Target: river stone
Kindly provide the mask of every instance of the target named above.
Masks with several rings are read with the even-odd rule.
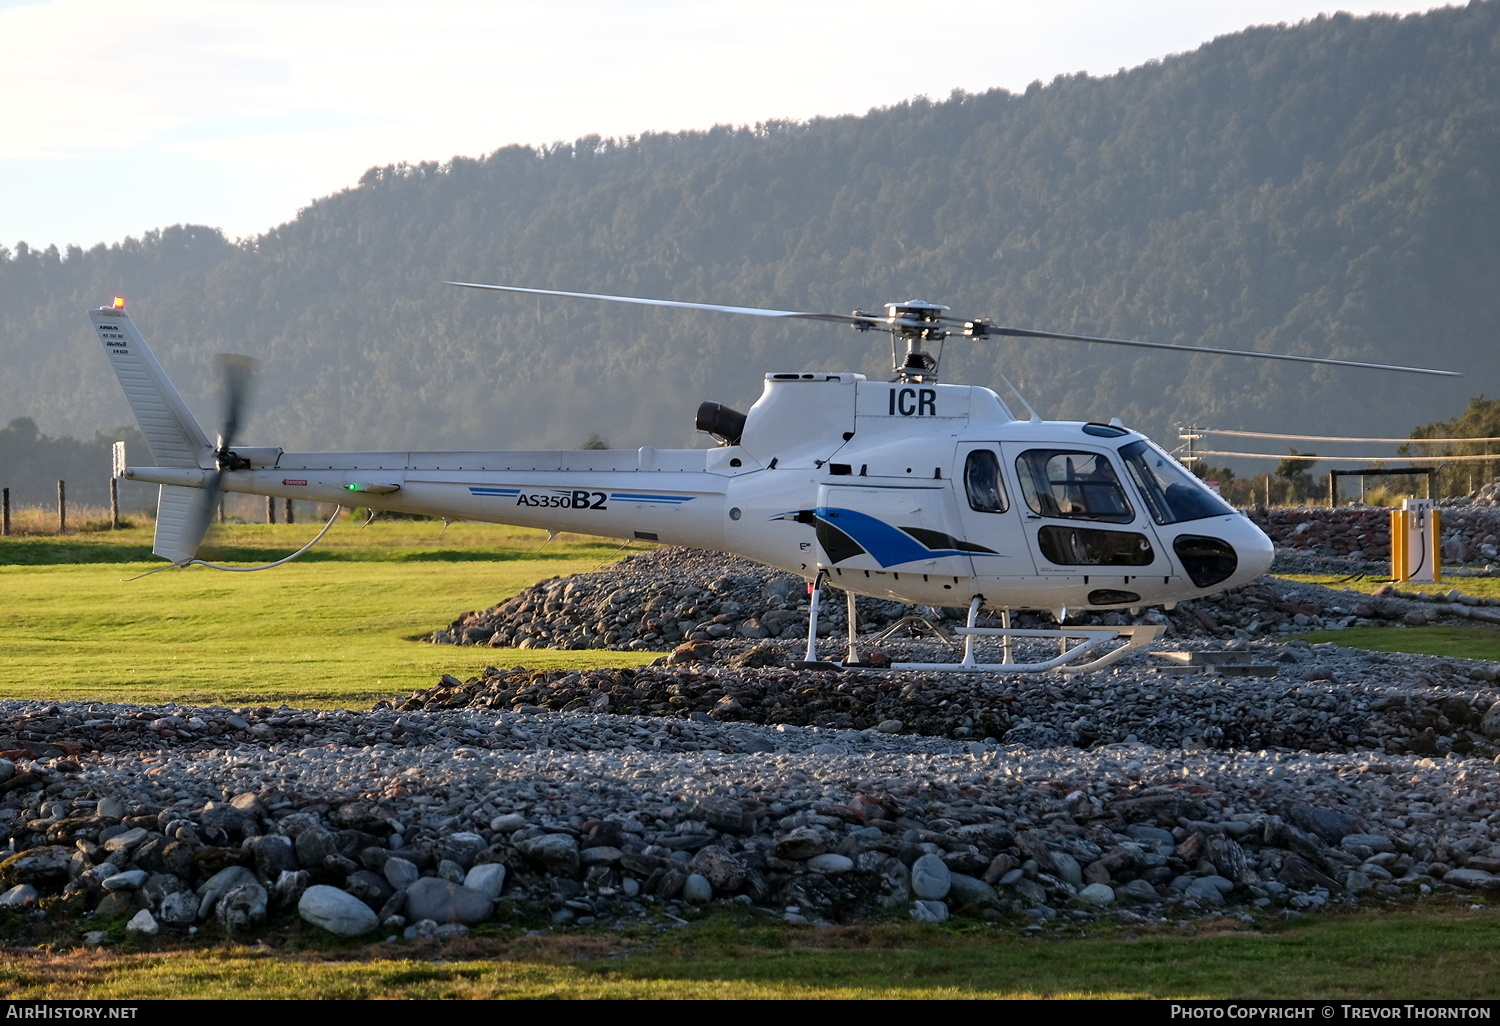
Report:
[[[471,867],[476,857],[489,847],[488,843],[481,835],[471,832],[458,832],[443,837],[437,844],[436,853],[439,858],[453,861],[465,869]]]
[[[317,817],[309,813],[298,812],[289,814],[281,818],[277,823],[277,832],[295,839],[308,829],[321,828],[321,822]]]
[[[405,922],[406,892],[404,888],[395,891],[377,913],[378,920],[385,925],[400,925],[392,923],[392,919],[399,919],[401,923]]]
[[[1132,839],[1153,844],[1175,845],[1175,841],[1171,832],[1162,828],[1146,824],[1135,823],[1127,825],[1125,833]]]
[[[1313,834],[1329,845],[1338,845],[1345,836],[1363,832],[1363,825],[1360,820],[1339,810],[1319,807],[1304,803],[1297,803],[1290,808],[1287,819],[1296,826]]]
[[[194,923],[197,917],[198,898],[189,891],[177,891],[163,896],[158,907],[157,914],[160,921],[172,926],[186,927]]]
[[[597,845],[581,849],[580,862],[583,867],[610,866],[618,864],[623,856],[623,852],[619,848],[608,845]]]
[[[30,884],[41,889],[54,885],[61,886],[67,882],[73,853],[73,848],[56,845],[47,845],[18,853],[0,862],[0,882],[13,885],[20,884]]]
[[[550,833],[518,842],[517,847],[523,855],[540,865],[543,870],[551,874],[573,878],[577,876],[580,866],[580,853],[577,840],[569,834]],[[436,918],[425,916],[421,918]]]
[[[307,888],[298,902],[298,914],[305,921],[339,936],[352,937],[359,936],[373,930],[378,924],[376,913],[357,898],[337,888],[325,885],[314,885]]]
[[[471,923],[481,921],[491,913],[492,900],[480,891],[433,877],[424,877],[408,887],[406,903],[409,918],[413,920],[429,919],[439,923]]]
[[[390,897],[394,890],[383,877],[369,870],[362,869],[350,874],[345,881],[344,889],[373,908],[380,908]]]
[[[696,852],[689,864],[689,869],[704,876],[717,893],[731,893],[738,890],[743,884],[747,875],[747,867],[729,851],[720,845],[707,845]]]
[[[223,892],[215,905],[215,916],[222,929],[229,934],[249,929],[265,921],[268,902],[268,893],[257,881],[236,885]]]
[[[246,884],[258,884],[254,874],[243,866],[229,866],[215,874],[196,889],[200,899],[198,918],[204,919],[213,914],[215,907],[221,896],[231,889]]]
[[[1493,703],[1482,718],[1479,730],[1487,737],[1493,739],[1500,739],[1500,702]]]
[[[328,856],[337,854],[336,840],[332,832],[317,826],[301,830],[295,837],[294,843],[296,857],[300,866],[310,870],[320,870]]]
[[[1234,881],[1245,880],[1254,877],[1248,858],[1242,847],[1233,839],[1220,836],[1215,836],[1208,839],[1205,849],[1205,857],[1215,868],[1222,877]]]
[[[393,856],[386,860],[383,870],[385,878],[394,888],[401,889],[409,886],[420,877],[420,872],[417,866],[409,860],[399,856]]]
[[[825,853],[814,857],[806,861],[807,868],[811,871],[827,874],[834,874],[847,872],[853,869],[855,865],[854,861],[847,856],[835,853]]]
[[[1305,889],[1315,887],[1322,887],[1332,890],[1338,889],[1337,883],[1300,856],[1293,854],[1283,859],[1282,866],[1277,875],[1278,882],[1297,889]]]
[[[131,915],[142,906],[137,900],[138,892],[130,891],[107,892],[96,906],[94,911],[96,916],[104,919],[126,917]]]
[[[702,904],[711,900],[713,896],[713,888],[708,879],[700,873],[690,873],[684,881],[681,893],[682,899],[694,904]]]
[[[152,936],[156,935],[160,929],[156,920],[148,909],[141,909],[127,922],[125,929],[127,933],[137,933]]]
[[[933,854],[925,854],[916,860],[911,867],[911,889],[918,899],[937,901],[947,897],[952,884],[952,873],[940,857]]]
[[[103,847],[109,852],[128,852],[145,840],[150,834],[144,827],[135,827],[111,837],[103,843]]]
[[[949,890],[945,900],[955,909],[964,909],[976,906],[993,904],[998,898],[995,888],[979,878],[951,871]]]
[[[1443,884],[1463,889],[1478,889],[1491,890],[1500,889],[1500,878],[1488,872],[1482,870],[1465,868],[1456,868],[1448,871],[1442,878]]]
[[[36,888],[29,884],[18,884],[0,894],[0,905],[19,905],[33,903],[39,899],[40,895]]]
[[[139,889],[146,881],[148,874],[142,869],[124,871],[110,875],[100,880],[100,886],[106,891],[129,890]]]
[[[247,843],[254,857],[256,868],[260,875],[269,880],[274,880],[284,871],[296,871],[299,866],[291,838],[280,833],[253,837]]]
[[[1018,897],[1029,905],[1034,906],[1040,906],[1045,904],[1047,899],[1046,889],[1036,881],[1023,877],[1012,885]]]
[[[273,896],[278,905],[286,906],[298,903],[311,882],[311,873],[306,870],[296,870],[294,871],[284,871],[279,875],[272,888]]]
[[[505,865],[498,863],[487,863],[475,866],[468,871],[463,882],[465,887],[480,892],[492,900],[498,899],[503,889],[507,871]]]
[[[1396,851],[1395,845],[1391,838],[1385,835],[1362,833],[1348,834],[1341,839],[1340,846],[1346,850],[1351,850],[1356,847],[1367,848],[1376,853]]]
[[[1223,905],[1225,892],[1221,890],[1215,881],[1223,878],[1211,877],[1194,878],[1191,883],[1184,889],[1185,896],[1214,905]]]
[[[209,837],[213,837],[215,832],[221,832],[228,841],[233,842],[246,841],[260,834],[260,828],[254,816],[243,810],[232,805],[217,805],[209,802],[199,814],[198,819]]]
[[[1153,886],[1146,880],[1137,878],[1112,889],[1117,900],[1127,902],[1157,902],[1160,897]]]
[[[945,903],[939,900],[926,900],[920,899],[913,902],[911,908],[911,918],[918,922],[939,923],[946,921],[950,915],[948,907]]]
[[[774,850],[777,857],[793,861],[804,861],[826,852],[829,846],[821,833],[816,828],[803,826],[795,828],[782,837],[776,840]]]
[[[1051,855],[1056,868],[1055,876],[1076,888],[1080,888],[1084,885],[1082,868],[1076,858],[1066,852],[1052,851]]]
[[[254,792],[243,792],[231,798],[229,805],[257,819],[267,816],[268,810],[261,798]],[[248,725],[245,721],[234,716],[228,718],[231,723],[238,721],[237,729],[244,729]]]
[[[1093,883],[1081,889],[1078,894],[1078,898],[1085,903],[1097,907],[1103,907],[1113,904],[1116,899],[1115,890],[1107,884],[1099,883]]]

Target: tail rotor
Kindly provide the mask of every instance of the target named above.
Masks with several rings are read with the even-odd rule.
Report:
[[[225,474],[237,470],[250,468],[249,461],[234,452],[233,444],[247,412],[258,365],[252,358],[234,354],[221,354],[217,357],[221,372],[224,418],[214,448],[215,468],[205,476],[204,485],[192,495],[189,508],[185,510],[178,540],[179,548],[175,562],[185,564],[195,558],[215,514],[222,494]]]

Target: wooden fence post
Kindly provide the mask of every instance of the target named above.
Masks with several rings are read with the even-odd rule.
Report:
[[[8,487],[0,491],[0,536],[9,536],[11,532],[11,518],[10,491]]]
[[[111,524],[111,528],[115,530],[119,529],[120,523],[118,488],[118,479],[112,476],[109,483]]]
[[[65,482],[60,479],[57,483],[57,530],[60,535],[66,533],[66,505]]]
[[[294,523],[293,499],[286,497],[284,508],[284,522],[289,525]]]
[[[270,496],[266,496],[266,522],[269,524],[275,524],[276,520],[275,499]]]

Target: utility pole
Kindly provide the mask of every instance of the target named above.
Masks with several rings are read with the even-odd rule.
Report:
[[[1195,469],[1194,464],[1200,458],[1194,454],[1194,441],[1205,437],[1206,433],[1199,433],[1194,425],[1190,425],[1184,430],[1179,427],[1179,439],[1186,442],[1186,454],[1180,458],[1180,462],[1191,471]]]

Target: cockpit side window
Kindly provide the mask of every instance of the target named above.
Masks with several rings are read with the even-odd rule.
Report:
[[[1008,510],[1008,499],[1001,479],[998,455],[993,450],[979,449],[971,452],[966,460],[964,474],[965,486],[970,507],[979,512],[1002,513]]]
[[[1090,452],[1055,450],[1026,450],[1016,460],[1023,495],[1030,509],[1041,516],[1129,524],[1135,515],[1107,456]]]

